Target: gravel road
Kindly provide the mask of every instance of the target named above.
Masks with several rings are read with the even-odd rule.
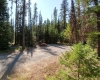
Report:
[[[37,46],[37,48],[31,48],[27,51],[22,51],[18,53],[13,53],[9,55],[5,54],[0,54],[0,80],[5,80],[5,78],[10,71],[11,73],[12,68],[13,69],[19,68],[19,67],[24,65],[25,64],[37,63],[39,60],[39,62],[44,59],[46,58],[55,57],[53,56],[58,56],[62,53],[66,51],[70,50],[70,46],[60,45],[54,44],[50,44],[45,47],[44,47]]]

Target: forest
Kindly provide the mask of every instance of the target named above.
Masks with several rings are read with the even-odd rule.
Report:
[[[49,19],[44,20],[42,15],[41,12],[43,11],[38,11],[38,3],[35,3],[35,4],[31,6],[31,0],[0,0],[0,51],[3,51],[8,50],[13,46],[21,46],[23,50],[28,47],[32,47],[34,48],[42,43],[49,44],[61,44],[73,46],[73,47],[72,51],[68,52],[65,53],[61,58],[60,62],[64,65],[70,69],[69,72],[59,71],[55,76],[51,77],[50,77],[46,80],[98,80],[100,79],[100,72],[99,74],[100,68],[99,58],[100,56],[100,9],[100,0],[71,0],[71,6],[69,6],[68,0],[62,0],[62,2],[60,6],[60,13],[58,13],[58,10],[55,6],[53,11],[52,9],[52,15],[53,15],[51,20]],[[15,4],[15,15],[11,14],[13,13],[13,4]],[[72,68],[74,66],[78,68],[76,69],[72,69]],[[76,75],[71,76],[69,75],[74,74]],[[72,73],[70,74],[66,74],[70,72]],[[7,5],[11,4],[10,7]],[[75,79],[75,76],[77,76],[77,78]],[[14,16],[15,18],[15,19],[13,18]],[[91,65],[91,67],[88,66]],[[34,6],[33,8],[31,7]],[[83,68],[81,67],[84,66]],[[33,12],[34,10],[34,14]],[[75,64],[74,62],[75,60]]]
[[[1,19],[0,25],[1,23],[0,34],[0,50],[5,49],[6,49],[10,46],[8,45],[11,44],[23,46],[23,50],[25,47],[26,46],[30,46],[32,47],[39,43],[45,42],[46,43],[69,43],[76,44],[80,42],[84,43],[82,44],[86,43],[88,37],[89,39],[90,35],[94,35],[99,34],[99,13],[99,1],[91,1],[93,0],[87,1],[89,0],[83,1],[79,0],[75,0],[75,2],[72,0],[70,8],[69,8],[67,0],[63,0],[61,4],[61,6],[60,13],[57,13],[57,8],[55,7],[52,13],[53,15],[53,19],[52,17],[51,22],[49,19],[45,20],[44,21],[41,12],[42,11],[38,12],[38,7],[36,2],[34,5],[34,10],[31,10],[31,4],[30,0],[26,3],[26,1],[22,0],[24,1],[17,0],[13,1],[13,0],[8,2],[8,4],[6,0],[1,0],[0,3],[3,3],[0,8],[1,12],[0,12],[1,17],[0,21]],[[15,2],[16,7],[15,8],[15,21],[13,18],[14,15],[12,15],[12,7]],[[10,7],[6,6],[11,2],[11,6]],[[99,49],[98,50],[98,55],[100,55],[99,50]],[[98,48],[99,48],[99,40],[98,41]],[[9,11],[11,11],[11,14],[9,14]],[[26,20],[26,17],[28,17],[28,20]],[[34,13],[31,12],[34,11]]]

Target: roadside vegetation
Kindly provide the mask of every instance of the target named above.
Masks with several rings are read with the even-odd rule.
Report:
[[[79,44],[75,44],[72,48],[72,50],[63,54],[60,58],[60,64],[64,66],[64,68],[62,68],[58,69],[58,70],[54,76],[49,76],[48,75],[47,80],[99,80],[100,78],[100,72],[99,74],[100,70],[100,59],[96,59],[98,58],[97,52],[93,50],[90,46],[86,45],[82,45],[80,42]]]

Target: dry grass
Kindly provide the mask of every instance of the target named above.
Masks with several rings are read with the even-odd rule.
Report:
[[[18,69],[12,71],[10,75],[9,76],[8,74],[9,78],[8,80],[46,80],[47,75],[48,76],[50,76],[54,75],[60,66],[58,57],[50,57],[49,59],[45,59],[38,62],[34,64],[28,64],[27,66],[27,64],[22,67],[21,67]]]

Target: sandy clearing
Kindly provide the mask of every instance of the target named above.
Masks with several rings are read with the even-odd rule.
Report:
[[[27,51],[25,51],[17,58],[18,59],[13,62],[14,58],[15,60],[17,56],[16,54],[10,55],[12,57],[7,58],[9,57],[3,58],[0,60],[0,65],[1,69],[0,70],[3,72],[0,72],[0,77],[5,76],[3,75],[5,71],[8,71],[6,70],[9,66],[10,68],[12,64],[13,66],[11,69],[11,71],[17,70],[17,69],[21,69],[23,66],[23,70],[24,68],[31,70],[29,68],[25,67],[27,65],[27,66],[34,65],[37,63],[39,63],[44,60],[45,60],[46,63],[46,60],[50,59],[54,61],[54,59],[52,58],[59,56],[60,54],[65,52],[66,51],[70,50],[70,46],[60,45],[54,44],[50,44],[46,47],[43,47],[37,46],[37,48],[31,48]],[[5,67],[3,67],[3,65],[5,62]],[[10,70],[8,70],[9,71],[10,73]],[[45,65],[44,63],[43,65]],[[3,80],[3,78],[1,79]],[[11,63],[12,62],[14,63]]]

